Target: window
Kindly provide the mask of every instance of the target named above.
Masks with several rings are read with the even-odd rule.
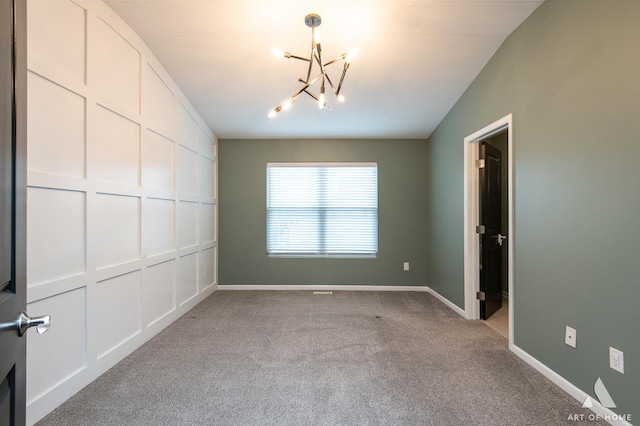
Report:
[[[377,163],[267,163],[267,255],[273,256],[329,257],[336,256],[373,257],[377,256],[377,191]]]

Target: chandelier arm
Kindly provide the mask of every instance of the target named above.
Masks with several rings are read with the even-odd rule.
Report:
[[[311,73],[313,66],[313,62],[316,50],[315,31],[316,23],[319,22],[314,19],[310,21],[311,26],[307,21],[307,25],[311,27],[311,48],[309,60],[309,66],[308,68],[306,81],[310,80]]]
[[[315,51],[317,53],[314,57],[320,68],[320,72],[323,74],[325,73],[324,66],[322,63],[322,59],[320,50],[319,49]]]
[[[337,97],[338,94],[336,88],[329,77],[329,75],[327,74],[325,74],[326,79],[328,82],[332,90]]]
[[[316,61],[317,61],[320,68],[321,73],[323,74],[325,73],[322,61],[322,53],[321,55],[322,50],[321,43],[317,42],[316,39],[314,32],[315,32],[315,21],[312,27],[312,54],[315,50],[316,56]]]
[[[349,64],[347,63],[346,63],[343,69],[340,80],[338,86],[336,93],[335,91],[336,96],[338,96],[340,92],[345,76],[348,68],[349,68]]]
[[[324,73],[323,72],[322,77],[319,99],[319,106],[322,110],[326,104],[325,95],[325,86],[326,74]]]
[[[312,93],[307,90],[304,90],[305,94],[306,93],[316,101],[319,101],[318,97],[316,96]],[[333,110],[329,107],[330,106],[325,104],[324,109],[326,109],[330,111],[332,111]]]
[[[294,100],[303,92],[306,92],[306,88],[307,89],[320,77],[316,77],[315,79],[310,82],[305,82],[305,86],[304,86],[294,95],[293,95],[291,99]]]
[[[302,57],[295,55],[291,55],[290,58],[292,58],[308,62],[311,61],[307,58]]]
[[[307,76],[306,81],[307,83],[310,79],[311,73],[313,66],[314,53],[314,49],[312,48],[310,55],[310,58],[308,59],[309,65],[307,71]]]
[[[314,99],[316,101],[318,101],[318,97],[314,95],[314,94],[310,92],[306,89],[304,89],[304,92]]]
[[[299,82],[305,84],[305,89],[309,87],[315,83],[316,81],[322,77],[322,74],[320,74],[312,80],[310,81],[306,81],[301,78],[298,79]]]
[[[293,103],[302,92],[307,92],[307,90],[316,80],[317,82],[317,78],[312,81],[313,82],[307,83],[305,83],[305,86],[304,86],[298,91],[293,95],[290,98],[290,102]]]
[[[325,67],[332,64],[340,61],[345,59],[347,54],[345,53],[338,57],[324,64],[324,68]]]

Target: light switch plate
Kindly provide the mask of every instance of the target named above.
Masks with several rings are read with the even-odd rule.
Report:
[[[609,347],[610,367],[611,368],[623,374],[624,374],[624,356],[623,352],[612,347]]]

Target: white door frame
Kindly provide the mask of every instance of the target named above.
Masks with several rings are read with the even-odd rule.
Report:
[[[475,294],[479,291],[479,236],[476,232],[476,227],[479,223],[479,173],[476,165],[479,155],[478,143],[483,140],[497,133],[508,130],[508,231],[508,281],[509,303],[509,346],[513,346],[513,310],[514,244],[514,213],[513,134],[513,113],[504,117],[464,138],[464,272],[465,294],[465,318],[470,319],[480,319],[479,304]]]

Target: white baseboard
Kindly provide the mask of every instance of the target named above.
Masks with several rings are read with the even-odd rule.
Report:
[[[218,291],[229,290],[250,290],[305,291],[413,291],[420,292],[429,291],[428,286],[386,286],[364,285],[218,285]]]
[[[585,400],[589,395],[574,385],[538,360],[520,348],[510,343],[509,347],[511,351],[546,377],[563,390],[577,400],[576,410],[581,407]],[[613,425],[620,426],[633,426],[627,420],[620,420],[620,416],[609,409],[604,407],[596,399],[591,398],[593,405],[590,409],[594,414],[595,418],[587,420],[603,420]],[[426,287],[428,291],[445,304],[466,319],[465,311],[429,287]],[[572,413],[567,413],[568,416]]]
[[[455,312],[464,318],[466,318],[466,314],[464,310],[456,305],[434,290],[429,287],[426,287],[426,291],[433,295],[435,297],[440,301],[450,308]]]
[[[554,371],[520,348],[514,345],[510,345],[510,350],[538,371],[571,396],[576,399],[576,410],[581,407],[585,400],[589,395],[574,385]],[[606,421],[612,425],[629,426],[633,426],[627,420],[619,420],[622,416],[615,413],[609,409],[602,406],[595,398],[591,397],[593,405],[590,409],[595,415],[587,420],[595,420]],[[571,413],[567,413],[568,417]]]
[[[427,292],[431,294],[443,303],[460,315],[465,317],[465,311],[438,293],[434,290],[427,286],[387,286],[365,285],[218,285],[218,291],[231,290],[250,290],[293,291],[400,291]]]

